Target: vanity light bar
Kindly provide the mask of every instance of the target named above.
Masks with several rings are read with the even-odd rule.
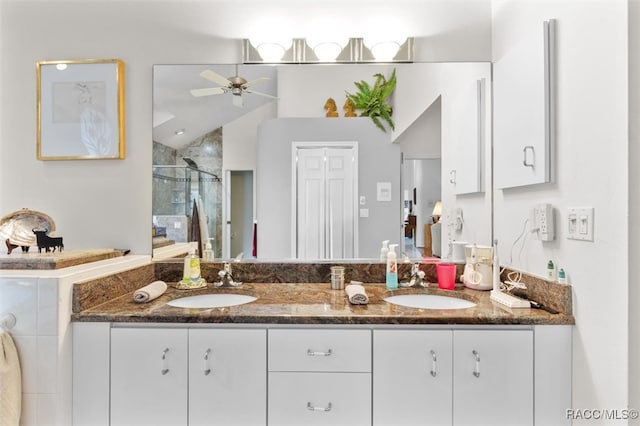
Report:
[[[291,45],[286,47],[281,48],[283,54],[280,59],[272,59],[274,58],[263,59],[259,52],[260,45],[254,46],[249,39],[242,39],[242,62],[245,64],[274,64],[281,63],[302,64],[325,63],[410,63],[414,61],[414,41],[413,37],[409,37],[403,43],[399,43],[398,51],[392,59],[376,59],[373,53],[375,46],[367,47],[362,38],[350,38],[346,44],[334,60],[320,59],[306,39],[302,38],[298,38],[292,39]],[[271,47],[275,43],[263,43],[263,45]]]

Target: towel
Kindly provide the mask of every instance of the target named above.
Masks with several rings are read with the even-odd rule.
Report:
[[[21,410],[22,391],[21,386],[21,370],[16,347],[9,333],[0,330],[0,426],[18,426],[20,418]]]
[[[364,286],[360,284],[356,284],[353,280],[350,284],[345,287],[346,292],[350,303],[355,304],[367,304],[369,299],[366,293]]]
[[[155,299],[162,295],[167,289],[167,284],[162,281],[156,281],[152,283],[135,291],[134,294],[134,301],[138,303],[145,303]]]

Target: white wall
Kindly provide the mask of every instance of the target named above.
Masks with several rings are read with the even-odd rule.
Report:
[[[521,258],[516,253],[512,265],[542,276],[549,258],[566,270],[574,291],[574,312],[576,319],[573,347],[573,409],[601,408],[618,409],[626,408],[628,403],[628,310],[627,306],[629,277],[628,270],[628,136],[627,0],[570,1],[493,0],[493,45],[508,43],[510,32],[517,31],[522,19],[557,19],[557,148],[558,170],[556,183],[495,192],[494,231],[500,243],[500,259],[508,262],[510,247],[521,231],[529,209],[534,203],[549,202],[556,207],[556,238],[554,242],[544,243],[529,238]],[[591,206],[595,208],[595,242],[567,241],[566,223],[569,206]],[[592,420],[584,423],[599,424]]]
[[[150,254],[151,200],[151,80],[153,63],[160,63],[233,61],[238,55],[238,44],[227,41],[215,41],[205,34],[176,29],[170,11],[158,20],[148,13],[148,3],[70,2],[3,2],[2,7],[1,37],[3,45],[2,106],[2,152],[0,174],[3,214],[26,207],[46,212],[56,221],[58,234],[64,236],[66,248],[116,247],[129,248],[136,253]],[[126,159],[103,161],[37,161],[35,157],[36,137],[35,118],[35,63],[40,59],[121,58],[126,65]],[[175,6],[165,8],[176,14]]]
[[[379,257],[380,241],[389,240],[391,244],[400,243],[401,229],[400,146],[390,143],[388,134],[382,133],[367,117],[326,119],[320,118],[282,118],[262,123],[259,129],[257,176],[258,230],[258,257],[262,259],[282,259],[291,257],[292,209],[291,203],[292,183],[292,142],[358,142],[358,197],[365,196],[365,204],[357,207],[369,209],[369,216],[358,220],[358,257],[371,259]],[[391,201],[380,201],[376,200],[377,182],[390,182],[392,187]]]

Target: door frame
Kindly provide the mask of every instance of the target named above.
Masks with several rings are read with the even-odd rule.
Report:
[[[302,149],[335,148],[350,149],[353,155],[353,213],[353,223],[354,227],[353,231],[354,241],[354,258],[359,257],[359,223],[358,204],[359,176],[358,161],[359,157],[358,152],[358,141],[292,141],[291,182],[291,258],[297,258],[297,230],[298,226],[297,221],[297,150]]]

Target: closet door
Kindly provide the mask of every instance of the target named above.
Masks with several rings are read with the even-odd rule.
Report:
[[[327,148],[325,152],[325,186],[326,190],[325,201],[325,211],[326,221],[325,226],[327,238],[325,242],[325,257],[331,259],[354,258],[354,227],[355,209],[353,201],[355,196],[354,189],[354,169],[351,149],[340,149]]]
[[[300,259],[325,259],[325,202],[325,194],[324,149],[318,149],[299,149],[297,153],[297,194],[296,219],[297,250],[296,257]]]
[[[356,242],[355,190],[357,177],[355,150],[349,147],[307,147],[295,150],[297,160],[295,178],[296,182],[295,231],[295,256],[300,259],[335,259],[350,258],[357,255]]]

